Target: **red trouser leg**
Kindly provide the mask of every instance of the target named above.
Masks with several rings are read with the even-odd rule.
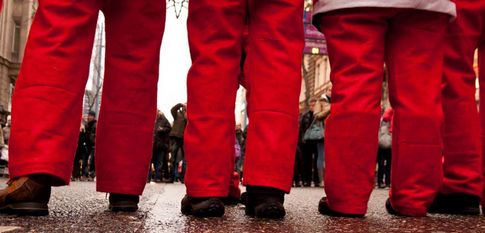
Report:
[[[234,170],[235,120],[234,111],[236,94],[238,86],[238,76],[240,72],[240,67],[242,35],[244,29],[246,14],[246,0],[229,1],[225,0],[198,0],[190,3],[189,8],[189,14],[187,23],[190,49],[193,63],[189,71],[187,79],[188,96],[187,109],[188,123],[184,135],[187,166],[185,181],[188,195],[194,197],[226,197],[229,193],[229,184]]]
[[[377,148],[377,135],[379,124],[379,109],[381,94],[383,59],[387,57],[386,61],[389,71],[391,102],[395,111],[393,137],[393,195],[391,199],[400,213],[412,215],[422,215],[439,186],[441,178],[440,148],[441,106],[439,88],[441,66],[440,47],[447,16],[435,13],[400,9],[358,8],[324,14],[321,19],[321,28],[326,34],[332,70],[333,91],[332,96],[332,113],[326,123],[326,162],[325,187],[330,208],[343,213],[362,214],[366,212],[368,199],[373,187],[374,174]]]
[[[165,23],[165,1],[145,1],[117,0],[119,1],[108,2],[103,11],[106,17],[106,59],[104,85],[102,95],[102,102],[97,129],[96,148],[97,190],[103,192],[118,193],[140,195],[143,191],[146,181],[152,151],[153,131],[156,115],[156,102],[160,47]]]
[[[303,28],[301,21],[303,10],[303,1],[284,0],[249,1],[249,28],[247,54],[244,70],[248,89],[248,115],[250,120],[247,139],[244,177],[243,181],[245,185],[270,187],[289,192],[291,187],[294,162],[298,132],[298,123],[299,97],[301,85],[301,75],[300,70],[303,45]]]
[[[485,172],[485,156],[483,153],[485,150],[485,100],[485,88],[480,88],[480,108],[479,108],[481,123],[481,127],[482,131],[481,132],[482,154],[482,171]],[[483,37],[482,39],[478,46],[478,50],[479,72],[479,77],[480,85],[481,87],[485,87],[485,41]],[[485,185],[484,183],[483,190],[482,199],[481,204],[482,202],[482,207],[485,206]],[[485,173],[483,175],[485,178]]]
[[[69,183],[77,143],[85,84],[88,78],[89,66],[100,1],[94,0],[74,1],[40,0],[39,5],[30,33],[22,66],[13,97],[12,116],[12,128],[10,142],[10,157],[9,166],[10,174],[13,178],[38,173],[46,173],[61,179],[55,184],[65,184]]]
[[[332,111],[326,122],[325,137],[325,157],[326,171],[324,176],[325,190],[330,208],[338,212],[356,214],[362,214],[366,212],[368,199],[374,186],[374,178],[378,141],[377,137],[379,125],[381,92],[383,76],[384,53],[387,10],[350,9],[324,14],[320,19],[320,28],[326,36],[331,67],[332,95]]]
[[[427,209],[432,202],[442,183],[442,136],[443,118],[441,96],[441,82],[443,71],[443,54],[445,33],[450,17],[444,14],[425,11],[411,10],[403,10],[401,14],[394,17],[389,28],[386,44],[386,63],[389,75],[389,85],[390,101],[394,111],[392,162],[390,201],[393,207],[401,214],[413,216],[423,216],[427,214]]]
[[[480,122],[475,101],[475,74],[473,67],[474,55],[484,28],[479,26],[484,24],[485,5],[484,1],[456,1],[458,14],[457,19],[450,23],[448,30],[445,51],[443,85],[442,95],[445,124],[444,139],[444,178],[441,192],[445,194],[456,193],[463,193],[478,196],[482,196],[483,184],[481,160]]]
[[[485,172],[485,155],[484,157],[483,152],[485,150],[485,101],[480,101],[480,109],[481,129],[482,157],[482,171]],[[485,71],[485,43],[483,39],[482,41],[479,45],[478,49],[479,65],[479,70],[481,71]],[[480,86],[483,87],[485,86],[485,72],[479,72],[479,76]],[[484,205],[485,207],[485,184],[485,180],[483,180],[482,181],[483,187],[482,199],[481,203],[483,208]],[[481,87],[480,92],[480,100],[485,100],[485,89]],[[483,177],[485,177],[485,173],[484,173],[482,177],[482,179],[484,179]]]

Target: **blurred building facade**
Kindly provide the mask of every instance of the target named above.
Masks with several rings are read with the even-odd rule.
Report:
[[[7,0],[3,2],[3,8],[0,14],[0,117],[4,119],[11,109],[11,97],[14,89],[24,52],[29,32],[38,4],[36,0]],[[2,107],[5,111],[1,111]]]

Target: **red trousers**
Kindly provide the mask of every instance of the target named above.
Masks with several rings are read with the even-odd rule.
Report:
[[[441,192],[445,194],[456,193],[464,193],[481,197],[483,189],[482,162],[482,147],[480,139],[480,121],[475,100],[475,74],[473,65],[475,50],[479,47],[479,54],[482,59],[485,51],[485,9],[485,1],[474,1],[456,0],[458,18],[451,23],[448,29],[447,40],[445,51],[443,87],[443,106],[445,123],[444,140],[444,180]],[[484,71],[484,62],[480,58],[480,71]],[[485,99],[485,91],[481,91],[481,100]],[[485,118],[482,113],[482,122],[485,126]],[[479,80],[484,81],[482,72]],[[482,101],[481,107],[485,106]]]
[[[97,127],[96,148],[97,190],[103,192],[139,195],[144,189],[151,156],[153,131],[156,114],[156,99],[159,64],[159,52],[164,28],[165,12],[164,0],[144,1],[123,0],[111,1],[93,0],[73,1],[39,0],[39,6],[30,33],[22,66],[14,93],[12,111],[12,127],[10,143],[10,174],[13,178],[38,173],[46,173],[57,177],[60,181],[52,185],[60,185],[69,183],[74,158],[81,119],[84,90],[88,76],[91,54],[99,9],[104,12],[106,27],[106,56],[104,82],[102,93],[102,106]]]
[[[390,199],[393,207],[402,214],[420,216],[425,214],[441,184],[442,176],[441,158],[442,114],[440,91],[440,83],[442,71],[443,39],[449,16],[444,14],[410,9],[386,8],[354,8],[330,12],[322,15],[320,19],[320,27],[326,36],[331,67],[332,93],[332,111],[326,123],[325,147],[326,171],[324,178],[329,207],[337,212],[356,214],[366,214],[368,200],[374,185],[374,177],[378,144],[378,135],[384,62],[388,72],[390,102],[394,110],[392,167]]]
[[[291,186],[293,166],[298,133],[298,112],[301,83],[300,68],[303,44],[303,27],[302,23],[303,1],[287,0],[196,0],[189,4],[188,29],[189,42],[193,64],[188,75],[188,104],[187,108],[188,124],[184,136],[187,162],[186,183],[188,195],[194,197],[227,196],[229,192],[229,184],[234,168],[235,122],[234,109],[239,80],[243,33],[246,27],[246,17],[248,17],[247,55],[244,66],[245,82],[249,94],[247,95],[249,123],[244,172],[244,184],[277,188],[289,192]]]

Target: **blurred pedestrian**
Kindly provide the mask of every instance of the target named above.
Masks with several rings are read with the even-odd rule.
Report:
[[[392,142],[392,132],[393,112],[392,108],[388,107],[384,112],[383,116],[381,117],[380,124],[378,139],[377,166],[378,164],[377,173],[377,182],[378,188],[383,188],[390,187],[391,174],[391,170],[392,148],[391,150]]]
[[[72,1],[40,0],[29,34],[24,57],[12,100],[12,129],[9,141],[10,149],[9,173],[11,178],[8,187],[0,191],[0,212],[21,215],[46,215],[52,186],[69,185],[79,129],[79,124],[86,84],[89,74],[89,67],[99,12],[102,11],[105,17],[106,33],[105,71],[100,112],[96,133],[96,167],[97,191],[109,193],[109,209],[113,211],[134,211],[138,209],[138,200],[144,189],[150,160],[156,114],[157,85],[159,66],[160,47],[164,28],[165,12],[165,1],[136,1],[128,0],[106,1]]]
[[[325,125],[325,121],[330,113],[330,97],[323,93],[317,102],[315,109],[315,122],[321,125],[324,133]],[[316,142],[317,150],[317,155],[316,162],[314,168],[317,172],[318,178],[318,183],[315,183],[315,187],[319,187],[323,185],[324,163],[324,136],[323,139]],[[314,181],[317,182],[317,180]]]
[[[172,151],[171,155],[172,157],[171,162],[172,160],[173,173],[172,177],[175,182],[177,181],[184,182],[186,162],[185,161],[184,138],[185,129],[187,124],[186,105],[181,103],[179,103],[172,107],[171,112],[172,116],[174,120],[172,128],[169,135],[172,142]],[[181,166],[180,173],[179,170],[179,166]]]
[[[325,177],[325,192],[327,196],[320,199],[319,212],[325,215],[356,217],[363,217],[367,210],[367,203],[374,186],[375,165],[378,145],[378,137],[368,135],[378,135],[384,64],[388,72],[390,103],[394,110],[393,147],[393,163],[390,196],[386,204],[388,212],[395,215],[414,216],[425,216],[428,208],[440,187],[442,171],[441,162],[442,110],[440,92],[443,63],[443,40],[448,23],[456,14],[454,4],[448,0],[361,0],[351,1],[329,0],[317,0],[314,6],[314,23],[325,35],[331,67],[332,95],[332,112],[326,122],[325,141],[326,172]]]
[[[236,146],[235,144],[236,150],[236,155],[235,170],[239,175],[241,179],[242,177],[244,160],[245,146],[245,138],[244,133],[241,127],[241,124],[237,124],[236,127]]]
[[[85,157],[88,153],[87,146],[86,148],[88,137],[86,133],[85,127],[83,123],[81,123],[78,141],[77,147],[74,159],[74,163],[73,167],[71,180],[74,181],[81,179],[82,175],[82,169],[85,165],[83,161]]]
[[[87,117],[87,121],[85,126],[86,144],[87,153],[84,154],[83,161],[83,179],[90,181],[94,181],[95,175],[95,153],[96,131],[97,122],[96,118],[96,114],[94,111],[90,111]]]
[[[315,119],[314,109],[317,101],[315,98],[310,98],[308,103],[309,109],[302,115],[300,123],[300,133],[301,131],[303,136],[301,145],[302,159],[302,178],[304,187],[311,187],[312,181],[316,187],[320,185],[319,175],[317,167],[318,153],[317,143],[323,143],[323,130],[321,136],[317,139],[311,139],[305,138],[305,134],[307,134],[314,124],[321,126],[320,122]]]
[[[5,144],[8,145],[10,137],[11,127],[11,116],[9,116],[11,115],[7,116],[7,120],[6,124],[3,128],[3,135]]]
[[[159,109],[156,120],[154,132],[154,141],[153,146],[152,163],[154,164],[155,172],[154,178],[155,182],[162,182],[162,179],[166,181],[166,182],[170,182],[171,176],[169,166],[170,163],[169,158],[169,134],[172,128],[169,122],[163,113]]]

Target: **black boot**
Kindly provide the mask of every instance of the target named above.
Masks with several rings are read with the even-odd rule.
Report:
[[[134,212],[138,210],[139,195],[134,195],[118,194],[110,193],[109,198],[109,210],[113,211],[114,212]]]
[[[287,215],[283,205],[284,201],[284,191],[274,188],[265,187],[257,186],[247,186],[247,197],[245,213],[249,216],[253,216],[259,218],[280,219]]]
[[[320,201],[319,202],[318,211],[319,209],[320,214],[335,217],[339,217],[358,218],[362,218],[366,215],[362,214],[353,214],[341,213],[333,210],[329,208],[327,201],[327,197],[322,197]]]
[[[404,216],[400,214],[392,207],[392,206],[390,202],[390,201],[389,197],[386,201],[385,206],[387,212],[392,215],[399,216]]]
[[[185,215],[192,215],[198,217],[222,217],[225,211],[224,204],[221,199],[217,197],[197,198],[193,198],[185,195],[181,202],[181,212]]]
[[[454,194],[445,195],[443,194],[438,194],[432,204],[428,210],[429,213],[452,214],[455,215],[480,215],[480,198],[476,196],[467,194],[459,193]]]

